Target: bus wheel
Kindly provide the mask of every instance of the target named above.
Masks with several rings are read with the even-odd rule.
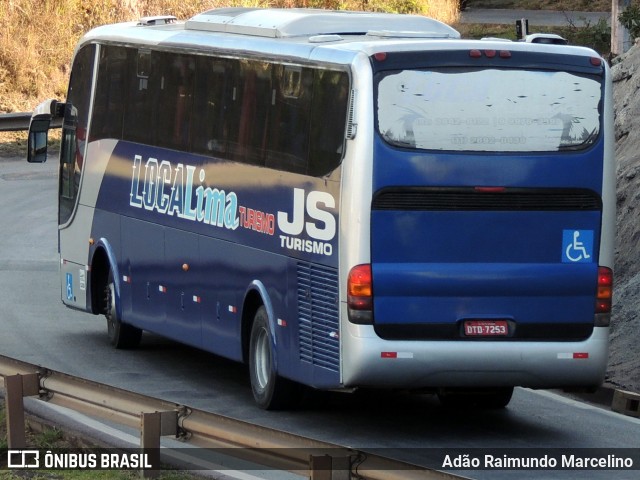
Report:
[[[437,394],[440,401],[443,406],[451,408],[470,407],[474,407],[482,409],[500,409],[506,407],[510,401],[515,387],[499,387],[501,388],[457,389],[440,389]]]
[[[261,306],[256,312],[251,330],[250,339],[249,359],[250,379],[253,395],[256,402],[261,408],[268,410],[276,410],[288,408],[294,405],[298,401],[300,391],[297,384],[277,375],[273,361],[272,340],[272,334],[269,328],[268,318],[265,307]]]
[[[136,327],[122,323],[117,313],[115,289],[115,284],[112,271],[110,269],[108,282],[105,288],[105,316],[107,320],[107,330],[110,343],[117,349],[124,349],[137,347],[141,340],[142,330]]]

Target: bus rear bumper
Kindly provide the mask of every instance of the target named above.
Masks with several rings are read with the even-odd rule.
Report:
[[[596,327],[588,340],[574,342],[514,341],[390,341],[379,338],[371,326],[349,324],[341,337],[343,357],[342,366],[342,379],[344,387],[370,387],[419,389],[433,387],[476,387],[519,386],[535,388],[562,388],[595,387],[603,383],[608,357],[609,327]]]

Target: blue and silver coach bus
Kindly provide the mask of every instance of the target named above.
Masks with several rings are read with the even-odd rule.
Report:
[[[608,67],[594,51],[579,47],[493,40],[464,41],[453,28],[425,17],[357,12],[231,8],[208,11],[181,23],[167,16],[96,28],[80,41],[74,58],[66,103],[46,101],[34,112],[30,129],[29,161],[46,160],[46,134],[52,117],[64,117],[59,170],[59,241],[62,300],[68,307],[106,315],[109,339],[117,349],[136,346],[144,329],[247,364],[255,400],[263,408],[284,408],[299,383],[319,389],[389,388],[437,392],[443,402],[499,407],[508,404],[514,387],[594,388],[602,382],[607,361],[615,219],[612,93]]]

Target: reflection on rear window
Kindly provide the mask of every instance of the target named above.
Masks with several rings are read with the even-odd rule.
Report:
[[[387,142],[401,147],[434,150],[513,152],[546,152],[587,148],[597,139],[600,127],[600,114],[601,84],[597,78],[564,72],[490,69],[477,71],[457,69],[443,69],[436,71],[407,70],[381,73],[378,78],[377,120],[379,132]]]

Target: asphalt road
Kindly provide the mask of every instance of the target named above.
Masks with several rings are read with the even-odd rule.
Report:
[[[105,319],[67,309],[61,304],[57,259],[56,193],[57,189],[55,160],[43,165],[28,165],[24,162],[0,160],[0,326],[0,354],[85,378],[217,413],[331,442],[360,448],[393,449],[394,454],[414,463],[422,463],[437,454],[436,448],[526,448],[525,453],[541,448],[633,448],[636,453],[640,444],[640,420],[622,416],[600,408],[580,403],[552,393],[517,389],[509,407],[503,411],[480,412],[462,409],[453,411],[442,408],[433,396],[368,391],[353,395],[338,393],[310,396],[300,409],[287,412],[264,412],[253,405],[246,367],[209,354],[182,346],[156,336],[145,334],[140,348],[132,351],[115,351],[108,345]],[[638,479],[639,471],[485,471],[462,472],[465,476],[480,479]]]
[[[461,23],[507,24],[511,24],[515,25],[515,21],[524,18],[528,19],[530,27],[535,25],[542,26],[568,26],[572,25],[576,26],[595,25],[603,18],[610,24],[611,14],[606,12],[566,12],[543,10],[522,10],[500,9],[474,9],[470,8],[461,13]]]

